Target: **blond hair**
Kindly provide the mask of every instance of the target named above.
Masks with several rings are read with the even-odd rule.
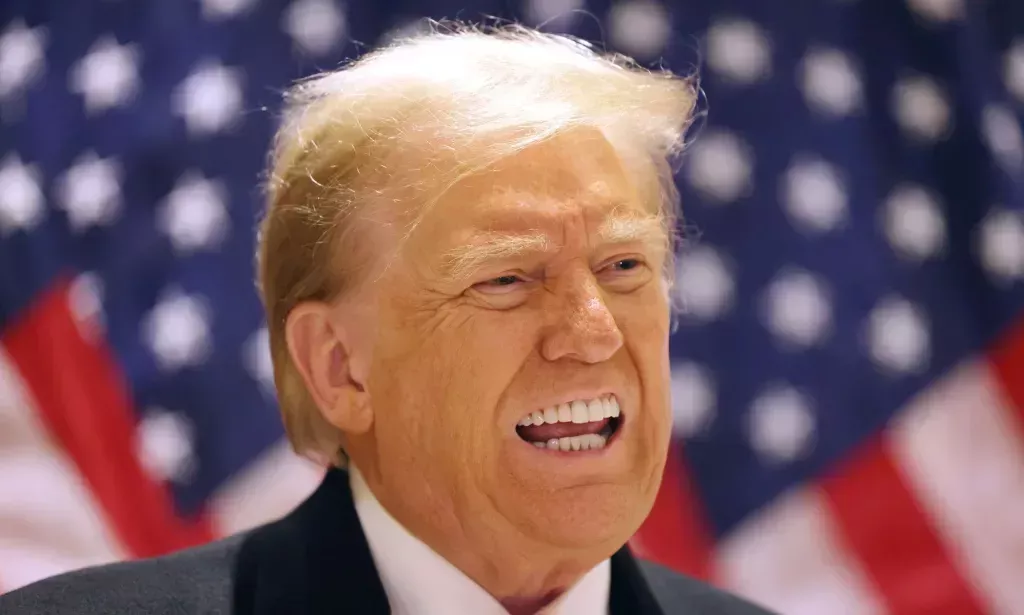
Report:
[[[289,439],[295,451],[321,462],[343,465],[342,436],[318,411],[291,359],[285,337],[285,321],[290,311],[301,302],[339,297],[362,282],[374,256],[364,231],[374,204],[406,202],[410,188],[435,198],[460,178],[573,127],[599,128],[627,160],[640,160],[655,173],[661,212],[668,230],[674,228],[678,205],[670,162],[679,151],[696,102],[696,81],[666,72],[645,70],[626,57],[598,52],[583,42],[518,26],[484,28],[450,23],[436,24],[432,31],[371,52],[345,67],[298,82],[287,94],[284,121],[276,136],[267,171],[267,208],[258,236],[258,285],[266,312],[278,400]],[[421,211],[431,200],[417,198]]]

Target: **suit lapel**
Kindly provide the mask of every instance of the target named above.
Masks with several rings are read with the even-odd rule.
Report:
[[[631,615],[635,614],[654,615],[662,615],[663,612],[637,562],[627,545],[611,557],[611,583],[609,611],[609,615]]]
[[[387,596],[380,580],[353,504],[347,472],[332,468],[326,474],[321,486],[297,509],[281,520],[258,529],[247,538],[237,561],[235,580],[235,615],[338,615],[346,613],[386,614],[390,612]]]

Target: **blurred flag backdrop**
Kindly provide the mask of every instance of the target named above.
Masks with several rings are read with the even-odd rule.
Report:
[[[424,26],[421,18],[501,16],[576,34],[684,73],[701,64],[708,112],[679,176],[691,240],[678,272],[685,309],[672,345],[676,442],[656,510],[634,544],[652,558],[729,587],[788,614],[1024,614],[1024,145],[1024,6],[1018,0],[536,0],[520,3],[509,0],[151,0],[9,0],[0,9],[0,588],[8,590],[72,567],[166,552],[234,532],[283,513],[316,485],[320,473],[288,452],[274,404],[266,334],[252,281],[254,223],[261,204],[257,184],[281,91],[291,81]]]

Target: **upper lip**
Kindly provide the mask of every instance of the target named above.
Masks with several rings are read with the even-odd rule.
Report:
[[[623,402],[623,398],[619,391],[606,388],[600,389],[584,389],[574,390],[557,395],[539,403],[544,405],[538,405],[530,409],[524,411],[521,415],[516,417],[515,420],[517,422],[526,416],[535,412],[543,412],[546,408],[572,402],[576,400],[589,400],[597,398],[602,398],[610,396],[614,396],[621,406]]]

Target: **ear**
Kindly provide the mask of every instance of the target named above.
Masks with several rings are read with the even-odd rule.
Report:
[[[295,307],[288,315],[285,326],[286,340],[291,359],[304,380],[305,386],[325,419],[343,432],[349,434],[361,434],[367,432],[373,424],[373,411],[365,384],[353,375],[351,356],[352,349],[350,339],[343,327],[331,318],[331,306],[321,302],[306,302]]]

